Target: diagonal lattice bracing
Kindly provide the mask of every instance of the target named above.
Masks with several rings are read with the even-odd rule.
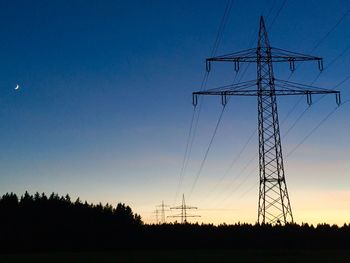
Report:
[[[177,218],[181,218],[181,224],[186,224],[187,222],[187,218],[190,217],[200,217],[200,215],[196,215],[188,214],[187,210],[196,209],[198,208],[196,207],[186,205],[184,194],[183,193],[182,200],[182,204],[179,206],[172,207],[169,209],[181,210],[181,214],[180,214],[169,216],[167,217]]]
[[[257,75],[257,80],[244,82],[212,89],[197,92],[193,92],[193,104],[196,106],[198,100],[196,96],[205,95],[212,95],[221,96],[223,105],[227,103],[226,96],[256,96],[258,103],[258,123],[259,145],[259,191],[258,214],[258,223],[285,224],[289,222],[293,222],[293,218],[291,206],[286,183],[281,142],[277,105],[277,96],[294,95],[305,95],[310,106],[312,102],[311,96],[317,94],[335,94],[337,104],[340,105],[340,92],[330,89],[323,89],[307,85],[276,79],[273,70],[273,63],[285,62],[289,63],[290,70],[295,70],[295,62],[302,61],[317,61],[319,69],[322,70],[323,66],[322,58],[271,47],[269,41],[263,18],[261,16],[260,21],[258,44],[256,48],[206,59],[206,69],[210,71],[212,62],[229,62],[234,63],[234,69],[238,71],[241,63],[245,62],[252,63],[256,63]]]

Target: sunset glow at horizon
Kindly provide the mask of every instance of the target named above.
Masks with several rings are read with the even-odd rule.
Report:
[[[205,58],[210,57],[221,20],[225,10],[226,1],[138,1],[132,3],[127,1],[42,1],[28,2],[15,0],[0,3],[0,32],[3,40],[0,51],[2,59],[0,130],[0,195],[11,192],[21,195],[25,192],[69,194],[73,200],[78,197],[91,203],[127,204],[147,223],[156,223],[155,208],[163,202],[171,207],[180,205],[183,193],[188,205],[199,207],[188,212],[202,217],[188,218],[189,222],[221,224],[257,223],[259,173],[258,168],[257,98],[232,97],[228,103],[202,170],[198,173],[222,109],[219,97],[204,96],[193,140],[189,140],[188,159],[184,158],[193,110],[191,93],[200,89],[205,71]],[[287,1],[284,6],[275,1],[235,0],[232,5],[216,54],[221,55],[256,47],[259,19],[262,14],[267,24],[271,46],[324,58],[324,69],[320,74],[316,62],[298,64],[294,74],[290,74],[289,65],[274,64],[275,77],[309,85],[314,81],[317,87],[340,90],[344,104],[337,108],[335,96],[313,96],[314,104],[309,107],[304,97],[278,97],[278,106],[286,180],[295,222],[312,224],[325,223],[341,225],[350,223],[350,117],[350,69],[350,1]],[[212,88],[232,84],[236,74],[231,64],[214,65],[205,88]],[[256,79],[256,65],[250,65],[245,72],[245,66],[241,66],[242,81]],[[167,210],[166,215],[171,216],[181,212]],[[181,218],[167,218],[168,223]],[[198,174],[198,181],[190,191]]]

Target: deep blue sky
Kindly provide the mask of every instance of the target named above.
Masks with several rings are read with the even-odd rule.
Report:
[[[30,191],[67,193],[92,202],[127,202],[147,220],[151,220],[153,207],[163,199],[173,205],[192,112],[191,92],[199,88],[204,72],[204,58],[209,57],[227,1],[62,1],[0,1],[0,70],[0,121],[0,192],[13,191],[19,193]],[[279,0],[259,1],[233,0],[233,6],[218,51],[218,55],[255,46],[260,14],[264,15],[268,26],[276,19],[269,31],[272,46],[307,53],[322,39],[312,54],[324,57],[326,65],[344,51],[344,56],[325,70],[315,84],[330,89],[349,75],[350,43],[350,14],[325,38],[323,38],[350,7],[349,1],[287,1],[277,17],[278,11],[285,1]],[[349,147],[349,103],[343,106],[286,160],[287,181],[297,220],[321,221],[340,222],[339,217],[322,218],[327,214],[342,214],[350,210]],[[255,221],[257,194],[254,185],[257,181],[257,174],[244,175],[240,172],[257,151],[257,140],[255,136],[237,163],[204,203],[203,198],[218,181],[256,127],[256,101],[251,99],[235,98],[230,101],[211,151],[190,201],[204,209],[216,207],[228,209],[225,213],[203,215],[203,221]],[[204,154],[221,108],[218,98],[205,98],[189,163],[180,192],[188,192]],[[335,106],[334,97],[328,97],[308,111],[283,141],[284,152],[288,154]],[[216,66],[210,74],[208,87],[230,83],[235,75],[231,66]],[[309,83],[318,75],[317,64],[299,66],[291,80]],[[307,106],[304,100],[281,126],[283,134]],[[279,99],[281,120],[299,98]],[[288,65],[275,68],[277,78],[289,77]],[[345,100],[350,98],[349,81],[340,86]],[[320,198],[332,200],[340,206],[335,208],[330,203],[318,208]],[[251,79],[256,75],[252,66],[244,78]],[[254,171],[255,161],[244,172]],[[238,174],[242,175],[227,188],[229,184]],[[17,83],[21,86],[19,92],[13,91]],[[306,196],[310,197],[310,202],[305,205]]]

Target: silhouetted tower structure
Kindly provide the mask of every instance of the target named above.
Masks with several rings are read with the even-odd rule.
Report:
[[[184,193],[182,196],[182,204],[180,206],[172,207],[169,209],[181,210],[181,214],[169,216],[168,217],[178,218],[179,216],[181,219],[181,224],[183,224],[187,223],[187,218],[190,217],[201,217],[198,215],[192,215],[187,213],[187,210],[196,209],[197,209],[197,207],[189,206],[186,205],[185,200]]]
[[[169,206],[164,204],[164,202],[163,200],[161,204],[156,207],[159,207],[160,208],[161,216],[161,223],[164,224],[166,223],[165,208],[169,207]]]
[[[209,73],[211,66],[211,62],[230,62],[234,64],[234,69],[237,73],[240,67],[240,63],[256,63],[257,79],[212,89],[197,92],[193,92],[193,103],[196,107],[199,95],[216,95],[221,96],[221,101],[224,107],[226,105],[228,96],[256,96],[258,100],[258,124],[259,146],[259,180],[258,223],[285,224],[289,222],[293,222],[293,216],[286,183],[282,152],[280,132],[277,107],[277,96],[288,95],[306,95],[308,104],[312,105],[312,100],[311,96],[314,94],[335,94],[338,106],[340,103],[340,92],[334,90],[317,88],[312,86],[276,79],[273,72],[273,62],[288,62],[291,71],[295,71],[295,62],[302,61],[317,61],[319,70],[323,70],[323,58],[288,51],[270,46],[268,36],[263,17],[260,17],[260,26],[257,47],[242,51],[206,59],[206,68]]]
[[[156,219],[156,224],[159,224],[159,210],[158,209],[154,210],[154,211]]]

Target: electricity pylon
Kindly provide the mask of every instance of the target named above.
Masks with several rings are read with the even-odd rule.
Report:
[[[154,210],[154,211],[156,219],[156,224],[159,224],[159,210],[158,209]]]
[[[211,62],[230,62],[234,64],[235,72],[239,71],[240,63],[256,63],[257,79],[212,89],[197,92],[193,92],[193,103],[196,107],[199,95],[216,95],[221,96],[221,101],[224,107],[226,105],[228,96],[256,96],[258,100],[258,123],[259,145],[259,180],[258,223],[285,224],[293,221],[292,211],[286,183],[282,152],[280,132],[277,108],[277,96],[294,95],[305,95],[307,98],[307,104],[312,105],[312,95],[317,94],[335,94],[337,104],[340,105],[340,92],[334,90],[317,88],[309,85],[305,85],[277,79],[275,79],[273,71],[273,63],[282,62],[288,62],[291,71],[295,71],[295,62],[302,61],[317,61],[319,70],[323,70],[323,58],[288,51],[270,46],[268,36],[263,17],[261,16],[257,47],[242,51],[206,59],[206,69],[209,73],[211,66]]]
[[[190,217],[201,217],[198,215],[191,215],[187,213],[187,210],[193,209],[197,209],[197,207],[189,206],[186,205],[185,200],[184,194],[183,193],[182,200],[182,204],[179,206],[169,208],[172,209],[181,209],[181,214],[169,216],[167,217],[171,217],[175,218],[180,217],[181,219],[181,224],[186,224],[187,222],[187,218]]]
[[[169,206],[164,204],[164,201],[162,201],[162,203],[160,205],[156,206],[158,208],[159,206],[161,213],[161,223],[164,224],[166,223],[165,210],[166,207],[170,207]]]

